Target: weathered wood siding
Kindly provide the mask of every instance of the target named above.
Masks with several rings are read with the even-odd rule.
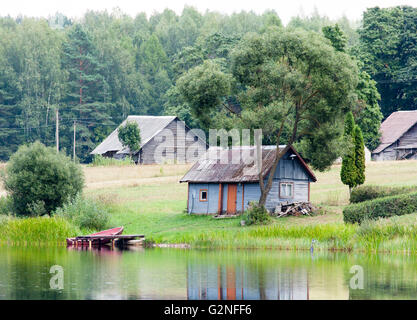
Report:
[[[266,201],[266,208],[273,211],[279,203],[283,203],[301,201],[308,201],[309,192],[308,187],[310,179],[304,168],[298,159],[290,160],[288,153],[280,161],[274,177],[272,186]],[[190,213],[203,214],[214,214],[218,212],[219,194],[219,183],[202,184],[200,183],[189,183],[188,207]],[[261,193],[259,183],[239,183],[237,187],[236,211],[241,212],[243,202],[243,210],[246,210],[250,201],[258,201]],[[279,187],[281,182],[289,182],[293,184],[293,198],[280,198]],[[229,183],[222,183],[222,212],[226,212],[227,208],[228,190]],[[203,202],[199,201],[199,189],[208,189],[208,202]],[[268,176],[264,182],[267,183]]]
[[[381,161],[398,160],[403,159],[403,155],[410,155],[406,158],[411,159],[417,159],[417,152],[414,153],[415,149],[395,149],[398,147],[402,147],[412,145],[417,145],[417,123],[407,131],[400,139],[377,154],[372,154],[372,160],[377,161]]]
[[[182,121],[176,120],[171,122],[168,126],[149,141],[141,150],[139,160],[140,164],[167,163],[172,163],[193,162],[197,159],[194,159],[187,157],[187,152],[194,149],[201,148],[200,150],[206,150],[206,143],[189,129]]]
[[[218,204],[219,188],[218,184],[212,184],[214,183],[208,184],[198,184],[190,183],[189,186],[188,207],[190,213],[201,214],[213,214],[217,213],[218,209]],[[207,201],[200,201],[200,189],[207,189]]]
[[[417,144],[417,124],[416,124],[407,131],[399,140],[398,146],[401,147],[408,145],[413,145]]]

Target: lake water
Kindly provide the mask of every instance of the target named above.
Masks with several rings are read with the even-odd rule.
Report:
[[[80,251],[63,248],[37,248],[0,246],[0,299],[275,299],[417,299],[417,256],[395,255],[365,255],[361,254],[292,252],[269,250],[246,250],[220,251],[173,249],[164,249],[106,250],[88,250]]]

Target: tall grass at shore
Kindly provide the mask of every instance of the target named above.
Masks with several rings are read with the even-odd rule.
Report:
[[[276,224],[268,226],[250,227],[246,227],[229,230],[211,230],[204,232],[185,232],[168,235],[164,237],[157,236],[150,238],[157,243],[165,242],[176,243],[184,243],[189,244],[193,247],[206,248],[264,248],[287,249],[310,249],[312,245],[312,240],[315,239],[314,248],[324,249],[350,250],[350,240],[356,232],[357,225],[334,224],[314,225],[288,226],[280,224]]]
[[[299,225],[287,226],[280,224],[275,224],[270,226],[248,227],[233,229],[182,232],[151,236],[149,240],[158,243],[183,243],[195,248],[253,248],[295,250],[308,250],[313,246],[315,250],[337,250],[363,252],[396,252],[417,253],[417,213],[406,217],[395,217],[388,219],[364,222],[361,226],[349,224],[337,223],[318,225]]]
[[[65,219],[57,217],[51,217],[17,218],[6,216],[2,216],[0,220],[0,242],[5,242],[13,244],[36,244],[40,243],[45,244],[45,243],[56,244],[64,244],[66,238],[82,234],[81,230]]]
[[[361,249],[370,252],[417,252],[417,214],[413,214],[406,216],[399,216],[388,219],[380,219],[376,221],[372,221],[368,220],[363,222],[358,228],[352,241],[356,249]]]

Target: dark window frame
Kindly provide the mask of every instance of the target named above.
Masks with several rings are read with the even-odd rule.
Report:
[[[208,200],[208,189],[200,189],[199,192],[199,201],[202,202],[207,202]],[[204,200],[202,196],[203,192],[207,193],[206,194],[206,196]]]

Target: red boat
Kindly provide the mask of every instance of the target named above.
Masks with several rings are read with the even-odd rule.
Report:
[[[68,246],[89,246],[89,242],[90,240],[92,245],[102,245],[111,242],[111,236],[115,236],[120,235],[123,233],[124,226],[118,227],[91,234],[86,236],[80,237],[67,238],[66,240]],[[103,236],[102,238],[99,236]]]

